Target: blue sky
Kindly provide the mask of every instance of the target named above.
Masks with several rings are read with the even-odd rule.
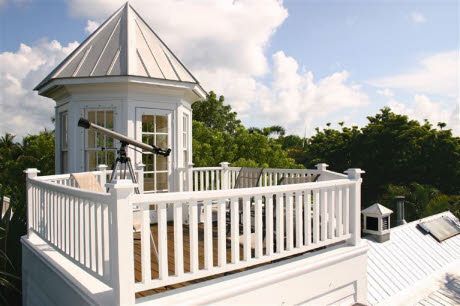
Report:
[[[176,12],[168,12],[165,3],[155,8],[153,2],[140,0],[131,2],[200,79],[207,89],[215,89],[226,96],[248,126],[255,125],[283,124],[292,132],[302,134],[305,128],[310,135],[314,127],[344,120],[351,124],[365,124],[365,116],[374,114],[381,106],[390,105],[396,110],[421,120],[426,117],[434,122],[445,121],[460,134],[460,120],[458,116],[459,1],[285,1],[281,4],[270,0],[262,6],[251,0],[238,1],[242,8],[236,10],[231,3],[210,5],[211,0],[185,4],[172,0],[168,5],[178,8]],[[81,41],[89,34],[84,30],[90,20],[100,23],[121,4],[121,0],[109,5],[104,1],[71,0],[67,1],[0,0],[0,66],[0,74],[13,76],[21,85],[23,91],[29,91],[32,81],[40,80],[71,48],[68,44]],[[8,73],[7,61],[16,57],[38,57],[47,64],[35,67],[29,72]],[[35,114],[34,124],[24,128],[24,133],[50,125],[44,119],[52,108],[53,103],[47,105]],[[210,63],[200,58],[195,50],[207,49],[223,59]],[[1,105],[6,109],[11,101],[23,97],[15,93],[10,96],[10,88],[3,90]],[[60,44],[60,53],[47,58],[47,51],[53,39]],[[189,17],[184,11],[195,9],[203,14],[197,18]],[[206,22],[214,23],[219,22],[218,30],[212,32]],[[184,21],[179,25],[170,21],[175,14]],[[244,23],[246,17],[249,26],[234,30],[239,22]],[[186,35],[187,26],[196,27],[196,32]],[[27,45],[32,51],[20,50],[21,43]],[[12,124],[19,124],[26,119],[18,117]],[[278,86],[284,80],[292,80],[288,85]],[[207,21],[209,13],[218,18]],[[7,131],[5,126],[0,125],[0,133]],[[238,81],[228,85],[229,77]],[[162,8],[169,15],[164,18]],[[298,111],[286,110],[291,107]]]

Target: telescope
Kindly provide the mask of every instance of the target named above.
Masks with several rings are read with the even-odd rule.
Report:
[[[122,134],[113,131],[93,123],[88,120],[84,118],[80,118],[78,122],[78,126],[87,129],[93,129],[101,133],[118,140],[123,144],[128,145],[128,144],[142,149],[146,151],[166,157],[170,155],[171,149],[163,149],[153,145],[153,146],[144,143],[128,137]]]
[[[170,155],[171,149],[163,149],[156,146],[152,146],[128,137],[122,134],[113,131],[95,124],[84,118],[80,118],[78,122],[78,126],[87,129],[93,129],[100,133],[104,134],[109,137],[119,140],[121,144],[119,149],[117,151],[117,157],[112,166],[112,174],[109,182],[115,182],[119,175],[121,179],[127,179],[127,170],[134,184],[138,183],[130,158],[126,155],[126,146],[131,145],[140,148],[146,151],[166,157]],[[139,188],[135,186],[135,192],[139,195]],[[107,187],[107,192],[109,191]]]

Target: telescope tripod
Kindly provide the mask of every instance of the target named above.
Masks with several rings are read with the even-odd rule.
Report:
[[[115,161],[112,166],[112,172],[110,180],[110,183],[113,183],[118,177],[118,170],[120,170],[120,179],[127,179],[127,170],[132,181],[135,184],[139,183],[134,172],[130,158],[126,153],[126,148],[128,143],[122,141],[121,144],[120,149],[117,151],[118,155]],[[135,187],[135,193],[138,194],[140,193],[138,187]]]

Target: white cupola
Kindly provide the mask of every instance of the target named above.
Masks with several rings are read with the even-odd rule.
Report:
[[[376,203],[361,211],[363,215],[364,219],[363,233],[371,234],[378,242],[384,242],[390,239],[390,215],[394,212],[389,209],[378,203]]]
[[[193,102],[205,98],[207,94],[196,79],[159,37],[130,5],[126,3],[112,15],[84,41],[35,88],[40,95],[54,99],[56,103],[55,113],[56,125],[56,173],[63,173],[95,170],[97,165],[104,164],[111,166],[116,154],[117,142],[91,130],[84,130],[76,125],[81,116],[92,122],[146,143],[155,145],[162,148],[171,148],[173,153],[167,158],[146,153],[129,150],[128,154],[134,164],[145,164],[144,179],[144,192],[160,192],[181,190],[178,173],[189,166],[192,160],[192,117],[191,106]]]

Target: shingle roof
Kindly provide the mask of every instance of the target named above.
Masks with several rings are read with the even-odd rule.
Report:
[[[113,14],[41,82],[34,89],[38,90],[54,79],[111,76],[139,76],[157,79],[193,83],[199,83],[187,69],[132,7],[128,2]]]
[[[372,305],[384,303],[397,294],[404,290],[410,290],[416,283],[429,278],[436,273],[453,264],[458,264],[460,261],[460,235],[452,237],[440,243],[430,235],[423,233],[417,227],[418,223],[446,216],[458,222],[454,215],[449,212],[436,215],[393,228],[391,231],[391,237],[389,241],[382,243],[375,242],[369,239],[367,241],[370,248],[368,252],[368,302]]]

